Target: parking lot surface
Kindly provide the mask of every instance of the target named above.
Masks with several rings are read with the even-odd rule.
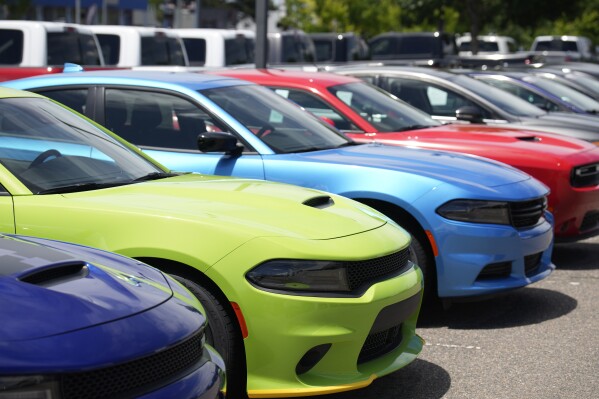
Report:
[[[427,341],[419,358],[404,369],[374,381],[372,385],[360,390],[316,397],[320,399],[384,399],[388,398],[427,399],[443,398],[452,399],[596,399],[599,395],[599,237],[575,243],[555,245],[553,260],[558,269],[545,280],[527,287],[486,301],[455,304],[448,310],[429,314],[421,321],[418,333]]]

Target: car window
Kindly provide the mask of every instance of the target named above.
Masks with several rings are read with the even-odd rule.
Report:
[[[254,85],[241,85],[202,90],[201,93],[217,104],[277,153],[290,153],[320,150],[335,148],[349,144],[351,140],[329,125],[290,101],[286,101],[269,89],[265,87]]]
[[[62,65],[65,63],[74,63],[84,65],[92,65],[94,66],[101,65],[99,50],[93,35],[81,33],[75,30],[71,29],[59,32],[47,32],[47,65]]]
[[[294,102],[320,118],[326,122],[334,126],[338,129],[344,131],[361,131],[356,125],[325,102],[321,100],[314,95],[302,90],[294,89],[272,88],[277,94]]]
[[[100,188],[109,185],[128,184],[142,176],[163,171],[144,158],[135,153],[99,128],[49,100],[41,98],[9,98],[0,100],[0,162],[17,178],[34,193],[50,193],[56,190],[79,191],[87,187]]]
[[[102,34],[98,33],[96,36],[99,42],[100,46],[106,65],[116,65],[119,63],[120,49],[120,39],[119,35],[113,34]]]
[[[333,86],[328,88],[328,90],[376,128],[379,132],[390,132],[406,130],[420,127],[435,126],[439,124],[428,115],[420,110],[408,106],[402,101],[398,101],[398,97],[365,82],[359,82]]]
[[[82,88],[78,89],[64,89],[54,90],[50,89],[44,90],[37,90],[36,92],[53,99],[58,102],[61,103],[82,114],[85,114],[88,91],[88,88]]]
[[[504,80],[490,78],[481,79],[486,83],[510,93],[536,106],[541,109],[548,111],[556,111],[561,110],[559,106],[531,90],[516,83]]]
[[[254,54],[255,40],[252,38],[247,38],[243,35],[239,34],[234,38],[225,40],[225,65],[234,65],[252,63],[254,62]]]
[[[528,82],[530,82],[560,98],[564,102],[571,104],[582,110],[589,112],[594,112],[599,111],[599,103],[595,100],[584,94],[578,91],[558,82],[538,76],[528,76],[523,79]]]
[[[0,64],[5,65],[15,65],[22,62],[23,52],[23,45],[24,35],[21,30],[14,29],[0,29]]]
[[[221,124],[200,108],[186,99],[171,94],[150,92],[142,90],[107,88],[105,94],[105,126],[128,141],[139,146],[144,146],[185,150],[197,150],[197,138],[199,134],[208,131],[221,131],[226,130]]]
[[[141,48],[142,52],[141,59],[141,65],[176,65],[181,66],[185,65],[184,51],[182,42],[176,38],[157,33],[156,35],[142,37],[141,42]]]
[[[206,57],[206,40],[202,38],[182,38],[188,56],[189,64],[192,66],[201,66],[205,65]]]
[[[430,115],[439,116],[455,117],[457,109],[466,106],[472,106],[479,108],[476,104],[464,96],[460,94],[447,89],[441,86],[418,80],[399,77],[387,77],[388,90],[399,98],[411,105],[420,109]],[[482,109],[483,117],[488,118],[488,111]]]

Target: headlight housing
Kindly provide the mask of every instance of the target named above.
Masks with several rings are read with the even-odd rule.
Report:
[[[0,376],[0,399],[55,399],[60,398],[59,391],[58,382],[49,377],[40,375],[31,375],[29,376]]]
[[[510,209],[508,202],[478,200],[458,199],[448,202],[437,209],[438,214],[448,219],[452,220],[475,223],[499,224],[506,225],[510,225]]]
[[[265,262],[257,266],[246,274],[246,278],[254,285],[266,289],[291,293],[342,293],[349,294],[351,290],[346,268],[343,262],[282,259],[278,259]]]

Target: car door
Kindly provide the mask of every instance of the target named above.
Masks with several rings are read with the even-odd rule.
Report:
[[[88,104],[85,114],[131,143],[137,146],[154,159],[173,170],[264,179],[264,171],[262,157],[251,148],[245,147],[241,156],[232,156],[222,153],[201,153],[197,147],[197,136],[203,132],[225,131],[235,133],[220,119],[208,112],[195,101],[183,95],[165,90],[134,87],[110,86],[97,87],[94,104]],[[51,90],[37,90],[37,92],[57,100],[76,97],[68,94],[69,88],[53,89]]]

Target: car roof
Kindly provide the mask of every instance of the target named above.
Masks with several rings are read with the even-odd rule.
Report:
[[[268,69],[250,69],[240,68],[238,69],[232,69],[216,71],[207,71],[207,73],[215,73],[242,79],[266,81],[270,83],[304,83],[307,85],[313,81],[318,80],[318,84],[325,86],[330,86],[358,82],[362,81],[356,78],[325,72],[307,72],[296,70]]]
[[[89,71],[87,72],[77,72],[43,75],[18,80],[13,82],[37,81],[40,85],[53,86],[68,84],[127,84],[139,86],[142,85],[154,85],[158,82],[163,84],[178,85],[194,90],[208,89],[212,88],[251,84],[251,83],[232,78],[205,74],[201,73],[131,70],[124,70]]]
[[[379,64],[345,66],[335,69],[335,71],[343,72],[344,71],[357,72],[359,71],[372,73],[370,72],[386,73],[390,74],[397,73],[424,74],[445,79],[454,76],[454,74],[448,71],[425,67],[402,66],[384,65],[384,63],[377,63]]]

